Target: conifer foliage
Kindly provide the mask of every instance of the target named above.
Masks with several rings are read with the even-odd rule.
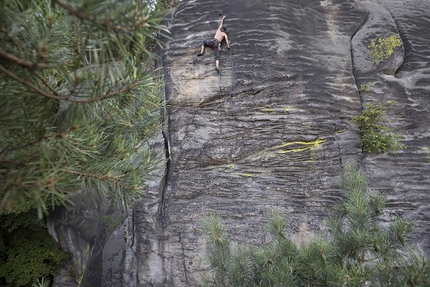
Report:
[[[93,195],[107,194],[119,204],[126,206],[134,199],[143,194],[146,176],[156,163],[154,156],[148,147],[147,140],[160,128],[161,82],[154,77],[153,64],[154,53],[146,49],[148,40],[160,44],[156,36],[168,31],[160,24],[162,15],[151,10],[145,1],[123,0],[37,0],[33,1],[15,0],[0,0],[0,108],[0,213],[24,211],[36,207],[41,215],[51,206],[66,204],[74,194],[81,191],[88,192]]]
[[[366,179],[355,165],[346,165],[340,180],[344,192],[344,198],[335,206],[333,214],[327,220],[330,232],[324,236],[315,237],[308,243],[297,247],[285,234],[286,222],[277,210],[272,210],[268,226],[272,240],[262,246],[240,246],[233,248],[230,240],[218,217],[213,215],[208,218],[205,225],[207,234],[209,271],[205,279],[205,286],[305,286],[309,287],[324,286],[328,287],[341,286],[376,286],[381,287],[430,286],[430,269],[427,264],[425,256],[417,249],[407,244],[406,239],[412,228],[413,222],[398,217],[386,226],[381,223],[380,217],[384,210],[387,198],[368,189]]]

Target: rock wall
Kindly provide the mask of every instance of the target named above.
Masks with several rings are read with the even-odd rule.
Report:
[[[362,102],[375,101],[380,101],[391,105],[388,111],[390,124],[394,131],[404,134],[406,149],[396,154],[364,154],[362,165],[367,174],[371,188],[386,193],[389,200],[388,205],[392,213],[396,213],[416,220],[415,241],[424,247],[428,256],[430,255],[430,130],[430,48],[430,37],[423,36],[430,31],[430,3],[426,1],[417,1],[413,3],[398,0],[388,1],[376,0],[373,5],[379,5],[385,9],[392,18],[391,25],[396,28],[403,43],[404,61],[399,61],[400,55],[395,55],[383,64],[392,63],[395,69],[375,69],[360,71],[357,76],[357,82],[362,83],[368,83],[372,85],[372,92],[361,95]],[[385,27],[383,22],[366,23],[362,30],[366,31],[373,26]]]
[[[206,268],[204,258],[206,247],[202,227],[206,215],[215,212],[221,216],[235,242],[265,242],[266,209],[272,207],[279,207],[289,219],[288,233],[297,243],[309,240],[313,233],[325,231],[324,221],[332,205],[342,196],[337,181],[343,163],[357,162],[367,174],[371,188],[387,193],[389,199],[387,221],[396,214],[417,219],[417,228],[414,240],[430,253],[430,123],[430,14],[429,0],[404,1],[400,0],[336,0],[328,1],[302,0],[274,1],[252,0],[183,0],[173,14],[174,21],[169,24],[173,36],[162,56],[166,85],[166,129],[164,133],[168,145],[169,165],[157,172],[158,178],[151,183],[148,194],[123,221],[131,232],[122,234],[124,245],[114,243],[123,255],[99,257],[100,272],[97,283],[82,282],[82,286],[200,286],[202,274]],[[370,101],[389,103],[388,115],[390,127],[404,136],[405,149],[394,154],[362,153],[357,126],[349,121],[350,117],[360,114],[362,104]],[[203,39],[211,39],[223,15],[227,16],[226,22],[232,49],[228,51],[224,43],[221,53],[220,74],[215,73],[212,51],[208,47],[203,57],[196,57]],[[398,34],[403,43],[390,58],[375,66],[367,47],[372,39]],[[370,92],[359,92],[359,86],[368,84],[372,87]],[[107,240],[99,241],[102,252]]]

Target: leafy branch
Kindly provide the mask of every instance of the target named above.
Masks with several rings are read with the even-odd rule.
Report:
[[[378,38],[377,41],[374,39],[371,40],[371,42],[368,47],[370,50],[370,56],[374,57],[374,61],[376,65],[377,65],[385,59],[390,57],[394,52],[394,49],[397,47],[402,46],[402,42],[400,38],[396,35],[392,35],[386,38]]]
[[[381,152],[396,151],[405,147],[398,141],[403,138],[400,134],[396,134],[392,133],[389,127],[384,123],[386,120],[386,107],[380,103],[376,103],[371,102],[363,106],[363,110],[361,114],[351,118],[351,122],[357,122],[358,124],[361,137],[360,142],[362,143],[364,152]]]

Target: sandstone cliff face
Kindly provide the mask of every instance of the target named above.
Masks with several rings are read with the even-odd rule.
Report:
[[[367,174],[371,188],[387,193],[389,210],[384,217],[387,221],[395,214],[415,218],[417,222],[415,241],[430,251],[430,115],[430,5],[427,0],[417,0],[412,3],[401,0],[374,0],[370,1],[346,0],[319,1],[311,0],[268,1],[258,0],[183,0],[174,13],[175,22],[170,23],[172,36],[162,57],[166,84],[166,135],[170,160],[166,170],[160,169],[158,178],[151,185],[147,197],[137,204],[123,224],[96,243],[104,257],[99,255],[99,274],[94,274],[92,282],[84,280],[81,286],[200,286],[202,274],[206,267],[204,259],[206,245],[202,227],[206,215],[214,211],[222,216],[234,242],[264,242],[267,208],[277,206],[288,216],[290,236],[297,242],[309,240],[313,233],[325,231],[324,219],[341,194],[337,181],[343,162],[357,162]],[[368,154],[361,151],[357,126],[348,120],[360,113],[362,104],[370,101],[391,104],[388,113],[390,127],[404,135],[403,143],[407,148],[395,154]],[[232,49],[228,51],[224,43],[221,53],[220,76],[215,72],[212,51],[208,47],[203,57],[196,57],[202,40],[212,38],[222,15],[227,15],[226,22]],[[367,47],[372,39],[398,34],[404,44],[389,58],[376,67]],[[122,232],[123,243],[105,244],[116,232]],[[369,84],[371,92],[359,93],[359,86]],[[96,234],[106,227],[101,226],[91,231]],[[121,252],[112,252],[112,245]]]

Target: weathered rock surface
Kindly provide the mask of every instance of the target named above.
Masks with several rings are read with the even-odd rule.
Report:
[[[343,162],[357,162],[367,174],[371,188],[387,193],[389,199],[387,221],[395,214],[417,219],[415,241],[430,254],[430,36],[430,5],[428,0],[374,0],[370,1],[346,0],[319,1],[311,0],[269,1],[257,0],[183,0],[174,13],[175,22],[171,22],[172,39],[163,55],[167,98],[166,133],[169,142],[170,162],[166,174],[160,169],[159,178],[151,187],[146,198],[136,205],[124,230],[133,230],[123,235],[123,244],[106,238],[97,242],[103,252],[106,247],[106,256],[96,257],[103,271],[97,282],[83,282],[82,286],[200,286],[202,274],[206,267],[204,259],[206,245],[202,227],[206,215],[214,211],[221,215],[235,242],[264,242],[268,207],[278,207],[287,215],[289,223],[288,232],[297,243],[309,240],[313,233],[325,230],[324,219],[341,194],[337,181]],[[404,136],[405,149],[394,154],[366,154],[361,151],[357,126],[349,121],[350,117],[360,113],[362,104],[370,101],[389,104],[388,114],[390,127]],[[214,60],[209,47],[203,57],[196,57],[202,40],[212,38],[222,15],[227,15],[226,22],[232,50],[221,50],[220,76],[214,70]],[[397,34],[403,43],[392,56],[376,66],[367,48],[371,40]],[[371,92],[359,93],[359,86],[371,84]],[[113,249],[123,251],[120,257]],[[111,269],[110,276],[102,278]]]

